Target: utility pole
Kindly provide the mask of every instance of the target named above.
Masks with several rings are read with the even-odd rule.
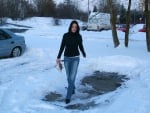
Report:
[[[88,1],[88,17],[90,13],[89,4],[90,6],[89,0]]]

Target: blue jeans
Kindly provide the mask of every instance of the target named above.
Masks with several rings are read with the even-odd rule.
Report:
[[[80,59],[79,57],[64,57],[64,64],[66,72],[68,82],[68,86],[66,99],[71,99],[71,98],[73,91],[74,89],[75,91],[75,81],[77,73],[79,63]]]

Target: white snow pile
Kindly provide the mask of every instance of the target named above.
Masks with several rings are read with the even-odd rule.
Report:
[[[87,73],[91,73],[96,70],[110,72],[117,72],[121,74],[126,75],[130,78],[125,84],[125,85],[113,92],[107,94],[92,98],[95,102],[100,104],[96,107],[85,111],[74,111],[65,109],[41,100],[49,92],[58,92],[65,96],[67,83],[66,77],[64,68],[60,73],[55,67],[55,62],[56,58],[59,48],[62,36],[68,29],[68,23],[72,20],[67,20],[60,26],[53,26],[51,18],[45,18],[35,17],[22,21],[11,21],[11,23],[16,23],[22,25],[26,25],[32,27],[26,32],[18,34],[23,35],[25,38],[27,46],[27,51],[21,57],[17,58],[4,59],[0,59],[0,113],[64,113],[80,112],[85,113],[150,113],[150,108],[149,110],[150,102],[150,63],[150,54],[146,50],[145,33],[140,33],[130,34],[130,38],[129,47],[127,48],[124,47],[124,33],[118,31],[119,38],[121,43],[119,47],[115,49],[113,46],[111,31],[94,32],[90,31],[81,31],[87,56],[86,60],[81,57],[76,84],[77,88],[79,85],[81,80]],[[76,103],[78,99],[73,98],[72,103]]]

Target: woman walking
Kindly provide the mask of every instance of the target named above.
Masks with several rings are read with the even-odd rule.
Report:
[[[65,99],[66,104],[70,103],[71,98],[72,94],[75,94],[75,81],[77,73],[79,63],[80,59],[80,55],[79,48],[82,53],[83,57],[86,58],[86,54],[84,50],[84,48],[82,42],[82,37],[79,32],[80,32],[80,28],[77,21],[72,21],[69,28],[68,32],[64,34],[61,44],[59,52],[57,58],[56,62],[58,63],[56,64],[60,64],[61,63],[60,59],[63,52],[64,50],[64,64],[66,72],[68,82],[68,86],[66,100]]]

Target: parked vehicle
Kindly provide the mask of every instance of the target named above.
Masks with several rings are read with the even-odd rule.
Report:
[[[117,30],[124,32],[126,32],[127,28],[127,25],[125,24],[121,24],[117,25]],[[129,33],[131,29],[134,25],[132,24],[130,24]]]
[[[10,31],[6,29],[2,28],[0,28],[0,57],[8,57],[6,56],[16,57],[21,56],[24,52],[26,48],[25,40],[23,36],[21,36],[17,35]]]
[[[85,23],[84,22],[81,26],[81,30],[85,31],[86,29],[87,31],[87,24]]]
[[[143,29],[143,26],[146,24],[137,24],[133,26],[130,31],[132,33],[137,33],[141,30],[139,29]]]
[[[87,29],[89,31],[98,31],[111,29],[110,18],[110,14],[106,13],[93,12],[89,15]]]
[[[117,29],[118,30],[124,32],[126,32],[126,26],[127,28],[126,24],[122,24],[118,26]]]
[[[146,25],[143,25],[143,28],[140,29],[139,32],[146,32]]]

